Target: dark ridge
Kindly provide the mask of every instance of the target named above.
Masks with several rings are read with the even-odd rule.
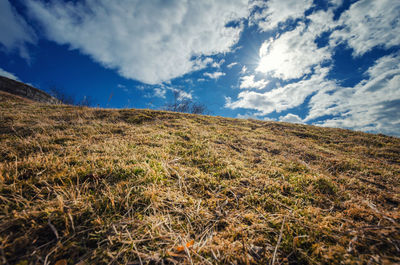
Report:
[[[0,76],[0,91],[3,91],[32,100],[44,103],[55,104],[60,104],[60,101],[45,92],[41,90],[31,86],[18,81],[13,80],[2,76]]]

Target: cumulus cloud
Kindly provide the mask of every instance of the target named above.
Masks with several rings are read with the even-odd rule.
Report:
[[[302,23],[293,30],[284,33],[275,39],[269,39],[262,44],[259,51],[260,60],[259,65],[256,69],[257,71],[271,75],[271,76],[285,80],[290,79],[300,78],[304,75],[311,73],[313,67],[318,65],[323,62],[331,59],[331,52],[329,47],[323,47],[319,48],[315,42],[316,35],[320,33],[324,29],[316,29],[316,26],[310,26],[308,27]],[[313,28],[313,31],[308,30]]]
[[[253,75],[248,75],[250,76],[245,76],[241,77],[241,81],[240,86],[241,89],[253,89],[251,88],[261,89],[265,88],[269,82],[263,79],[257,81],[253,80],[255,79],[255,76]]]
[[[309,114],[305,120],[312,120],[325,115],[330,115],[334,118],[329,118],[316,124],[325,126],[334,127],[350,128],[364,131],[379,132],[400,136],[400,118],[398,114],[400,111],[400,70],[398,66],[400,65],[400,52],[396,54],[385,56],[377,60],[367,71],[368,78],[363,80],[354,87],[337,87],[331,90],[322,90],[312,97],[309,104],[310,108]]]
[[[166,89],[160,88],[155,88],[154,91],[154,97],[157,97],[165,99],[166,97]]]
[[[248,16],[248,6],[246,0],[236,0],[200,1],[193,0],[183,1],[172,1],[152,0],[146,1],[134,0],[110,1],[106,0],[92,1],[75,1],[65,2],[53,0],[48,1],[38,0],[31,0],[26,3],[32,16],[41,23],[48,38],[60,44],[67,44],[73,49],[78,49],[106,67],[116,69],[124,77],[150,84],[157,84],[205,67],[209,64],[202,57],[227,52],[238,42],[243,26],[233,27],[225,26],[232,21],[238,21]]]
[[[337,84],[335,80],[328,80],[329,68],[318,68],[310,78],[276,88],[264,93],[260,93],[252,91],[244,91],[240,93],[236,102],[227,97],[225,107],[233,109],[240,108],[258,110],[258,115],[266,115],[275,111],[277,113],[297,107],[304,103],[306,98],[310,98],[308,105],[309,112],[306,118],[302,119],[291,113],[285,116],[278,117],[282,121],[303,123],[323,119],[313,124],[324,126],[346,128],[371,132],[377,132],[400,136],[400,97],[400,68],[400,52],[380,58],[366,72],[367,77],[354,87],[343,87]]]
[[[285,22],[290,19],[294,20],[295,19],[304,16],[304,12],[312,6],[313,2],[312,0],[271,0],[266,2],[264,1],[254,1],[253,6],[256,7],[256,11],[251,18],[251,22],[257,25],[262,31],[266,31],[271,30],[277,27],[281,23]]]
[[[343,4],[342,0],[332,0],[328,2],[329,10],[321,10],[304,17],[304,12],[309,6],[296,13],[294,8],[291,19],[301,18],[296,27],[264,42],[259,50],[260,62],[256,70],[271,77],[280,79],[284,81],[284,86],[277,83],[276,87],[266,92],[252,91],[253,86],[247,84],[254,80],[250,73],[240,79],[244,90],[239,93],[236,99],[227,97],[225,107],[233,109],[241,108],[258,111],[256,116],[264,116],[274,112],[291,111],[287,115],[278,117],[280,121],[297,122],[312,122],[320,126],[340,127],[372,132],[378,132],[400,136],[400,67],[400,51],[380,58],[364,73],[365,78],[353,87],[343,87],[335,80],[328,78],[333,63],[332,56],[339,44],[346,44],[354,50],[353,56],[361,56],[376,47],[381,47],[386,49],[400,45],[400,2],[387,0],[378,1],[368,0],[361,0],[352,4],[349,9],[342,14],[338,20],[333,19],[333,10]],[[253,15],[253,22],[265,17],[265,23],[260,24],[263,30],[269,30],[277,27],[289,18],[283,16],[279,19],[279,11],[272,8],[276,1],[270,1],[259,5],[271,6]],[[306,102],[309,110],[306,117],[302,119],[294,113],[295,109]],[[327,44],[317,45],[317,38],[327,33]]]
[[[178,98],[176,98],[180,101],[187,99],[192,99],[193,97],[191,92],[188,92],[180,89],[172,88],[168,88],[174,92],[178,93]]]
[[[280,116],[279,119],[279,121],[285,122],[296,123],[303,123],[303,121],[298,115],[290,113],[288,113],[288,114],[284,116]]]
[[[17,50],[19,52],[20,56],[26,59],[30,58],[26,47],[26,43],[36,43],[36,36],[34,32],[30,26],[26,22],[17,12],[12,6],[8,0],[2,0],[0,3],[0,44],[5,47],[6,50],[9,51]]]
[[[223,72],[219,72],[209,73],[207,72],[203,74],[203,75],[212,79],[216,79],[215,80],[220,78],[220,77],[225,75],[227,74]]]
[[[0,76],[3,76],[8,78],[11,79],[18,81],[20,81],[18,77],[14,74],[6,71],[4,69],[0,68]]]
[[[339,23],[343,26],[343,28],[332,33],[331,40],[333,46],[343,42],[348,44],[354,51],[354,56],[359,56],[364,54],[377,46],[381,46],[387,48],[398,45],[400,45],[400,21],[399,17],[400,11],[400,1],[384,0],[374,1],[376,0],[361,0],[351,5],[350,9],[346,11],[341,15]]]
[[[283,86],[278,87],[263,93],[247,90],[239,93],[237,101],[232,101],[231,97],[227,99],[225,107],[233,109],[241,108],[257,110],[264,115],[274,112],[274,111],[278,113],[282,111],[297,107],[303,103],[307,97],[319,90],[329,91],[335,88],[336,86],[335,82],[330,80],[326,80],[326,77],[329,71],[329,68],[325,68],[317,67],[314,72],[309,78]]]

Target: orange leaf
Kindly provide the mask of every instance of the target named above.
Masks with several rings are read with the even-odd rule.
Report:
[[[179,246],[177,246],[176,249],[177,252],[181,252],[185,250],[185,246],[181,245]],[[194,243],[194,240],[189,241],[191,242],[186,243],[186,248],[187,248],[191,247]]]

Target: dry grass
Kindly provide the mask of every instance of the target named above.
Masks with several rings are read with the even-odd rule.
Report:
[[[399,212],[400,192],[400,139],[351,131],[281,123],[243,120],[144,110],[108,110],[37,104],[1,92],[0,104],[0,264],[106,264],[371,264],[399,263],[400,248],[400,216]]]

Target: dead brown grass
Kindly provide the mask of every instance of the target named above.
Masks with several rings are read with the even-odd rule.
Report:
[[[281,123],[234,119],[144,110],[109,110],[37,104],[1,92],[0,104],[0,263],[5,264],[93,264],[370,264],[399,263],[400,243],[399,207],[400,197],[400,142],[398,138],[351,131]]]

